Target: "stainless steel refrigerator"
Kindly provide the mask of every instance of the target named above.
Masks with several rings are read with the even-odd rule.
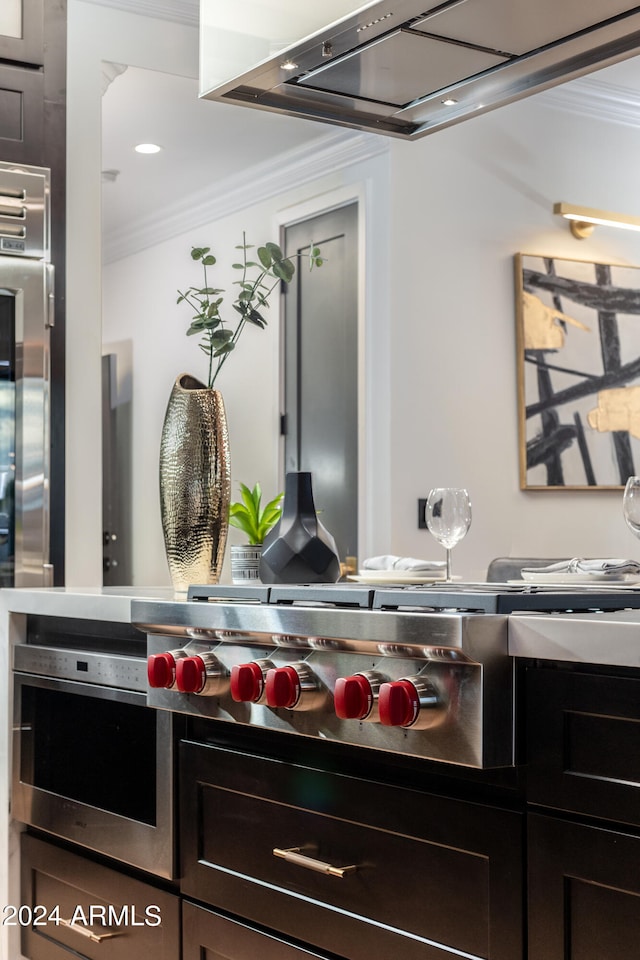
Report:
[[[53,324],[53,267],[50,262],[50,175],[48,169],[0,162],[0,587],[49,585],[53,580],[49,559],[50,353],[49,348],[50,328]]]

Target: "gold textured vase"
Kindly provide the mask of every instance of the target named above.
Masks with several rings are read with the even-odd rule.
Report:
[[[222,396],[218,390],[210,389],[189,374],[182,374],[176,381],[169,399],[162,432],[160,452],[160,490],[162,523],[167,559],[174,589],[181,593],[193,584],[217,583],[221,572],[228,533],[228,518],[231,490],[230,460],[227,421]]]

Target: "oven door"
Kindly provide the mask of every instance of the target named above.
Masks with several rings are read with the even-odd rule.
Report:
[[[47,586],[53,581],[49,561],[49,329],[51,324],[53,296],[53,267],[40,261],[12,256],[0,256],[0,586]]]
[[[175,847],[173,831],[174,797],[174,756],[171,714],[147,707],[145,694],[72,681],[50,679],[15,672],[14,677],[14,707],[12,816],[18,821],[162,877],[175,877]]]

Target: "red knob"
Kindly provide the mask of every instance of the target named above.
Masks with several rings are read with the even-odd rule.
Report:
[[[415,721],[419,713],[420,707],[419,694],[414,685],[409,680],[404,679],[396,681],[383,683],[380,688],[378,705],[381,724],[392,726],[409,726]]]
[[[240,702],[255,702],[260,699],[264,688],[264,678],[262,669],[258,663],[250,662],[232,666],[230,681],[230,690],[233,700]]]
[[[206,680],[206,670],[205,665],[201,657],[197,656],[190,656],[178,660],[176,667],[176,685],[181,692],[188,693],[199,693],[204,687]]]
[[[265,683],[267,704],[271,707],[289,708],[294,706],[299,699],[301,687],[300,678],[294,667],[288,665],[283,667],[270,669],[267,673]]]
[[[176,662],[174,656],[169,652],[165,652],[158,654],[149,656],[147,666],[147,674],[149,686],[153,688],[171,688],[175,682],[176,672]]]
[[[367,678],[360,673],[346,678],[338,678],[335,685],[334,694],[334,702],[336,715],[342,719],[362,719],[368,715],[373,705],[373,694],[371,686]]]

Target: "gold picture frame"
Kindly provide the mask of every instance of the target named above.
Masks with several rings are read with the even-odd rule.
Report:
[[[640,267],[573,260],[529,254],[515,255],[520,487],[525,490],[618,490],[624,487],[627,477],[640,472]]]

